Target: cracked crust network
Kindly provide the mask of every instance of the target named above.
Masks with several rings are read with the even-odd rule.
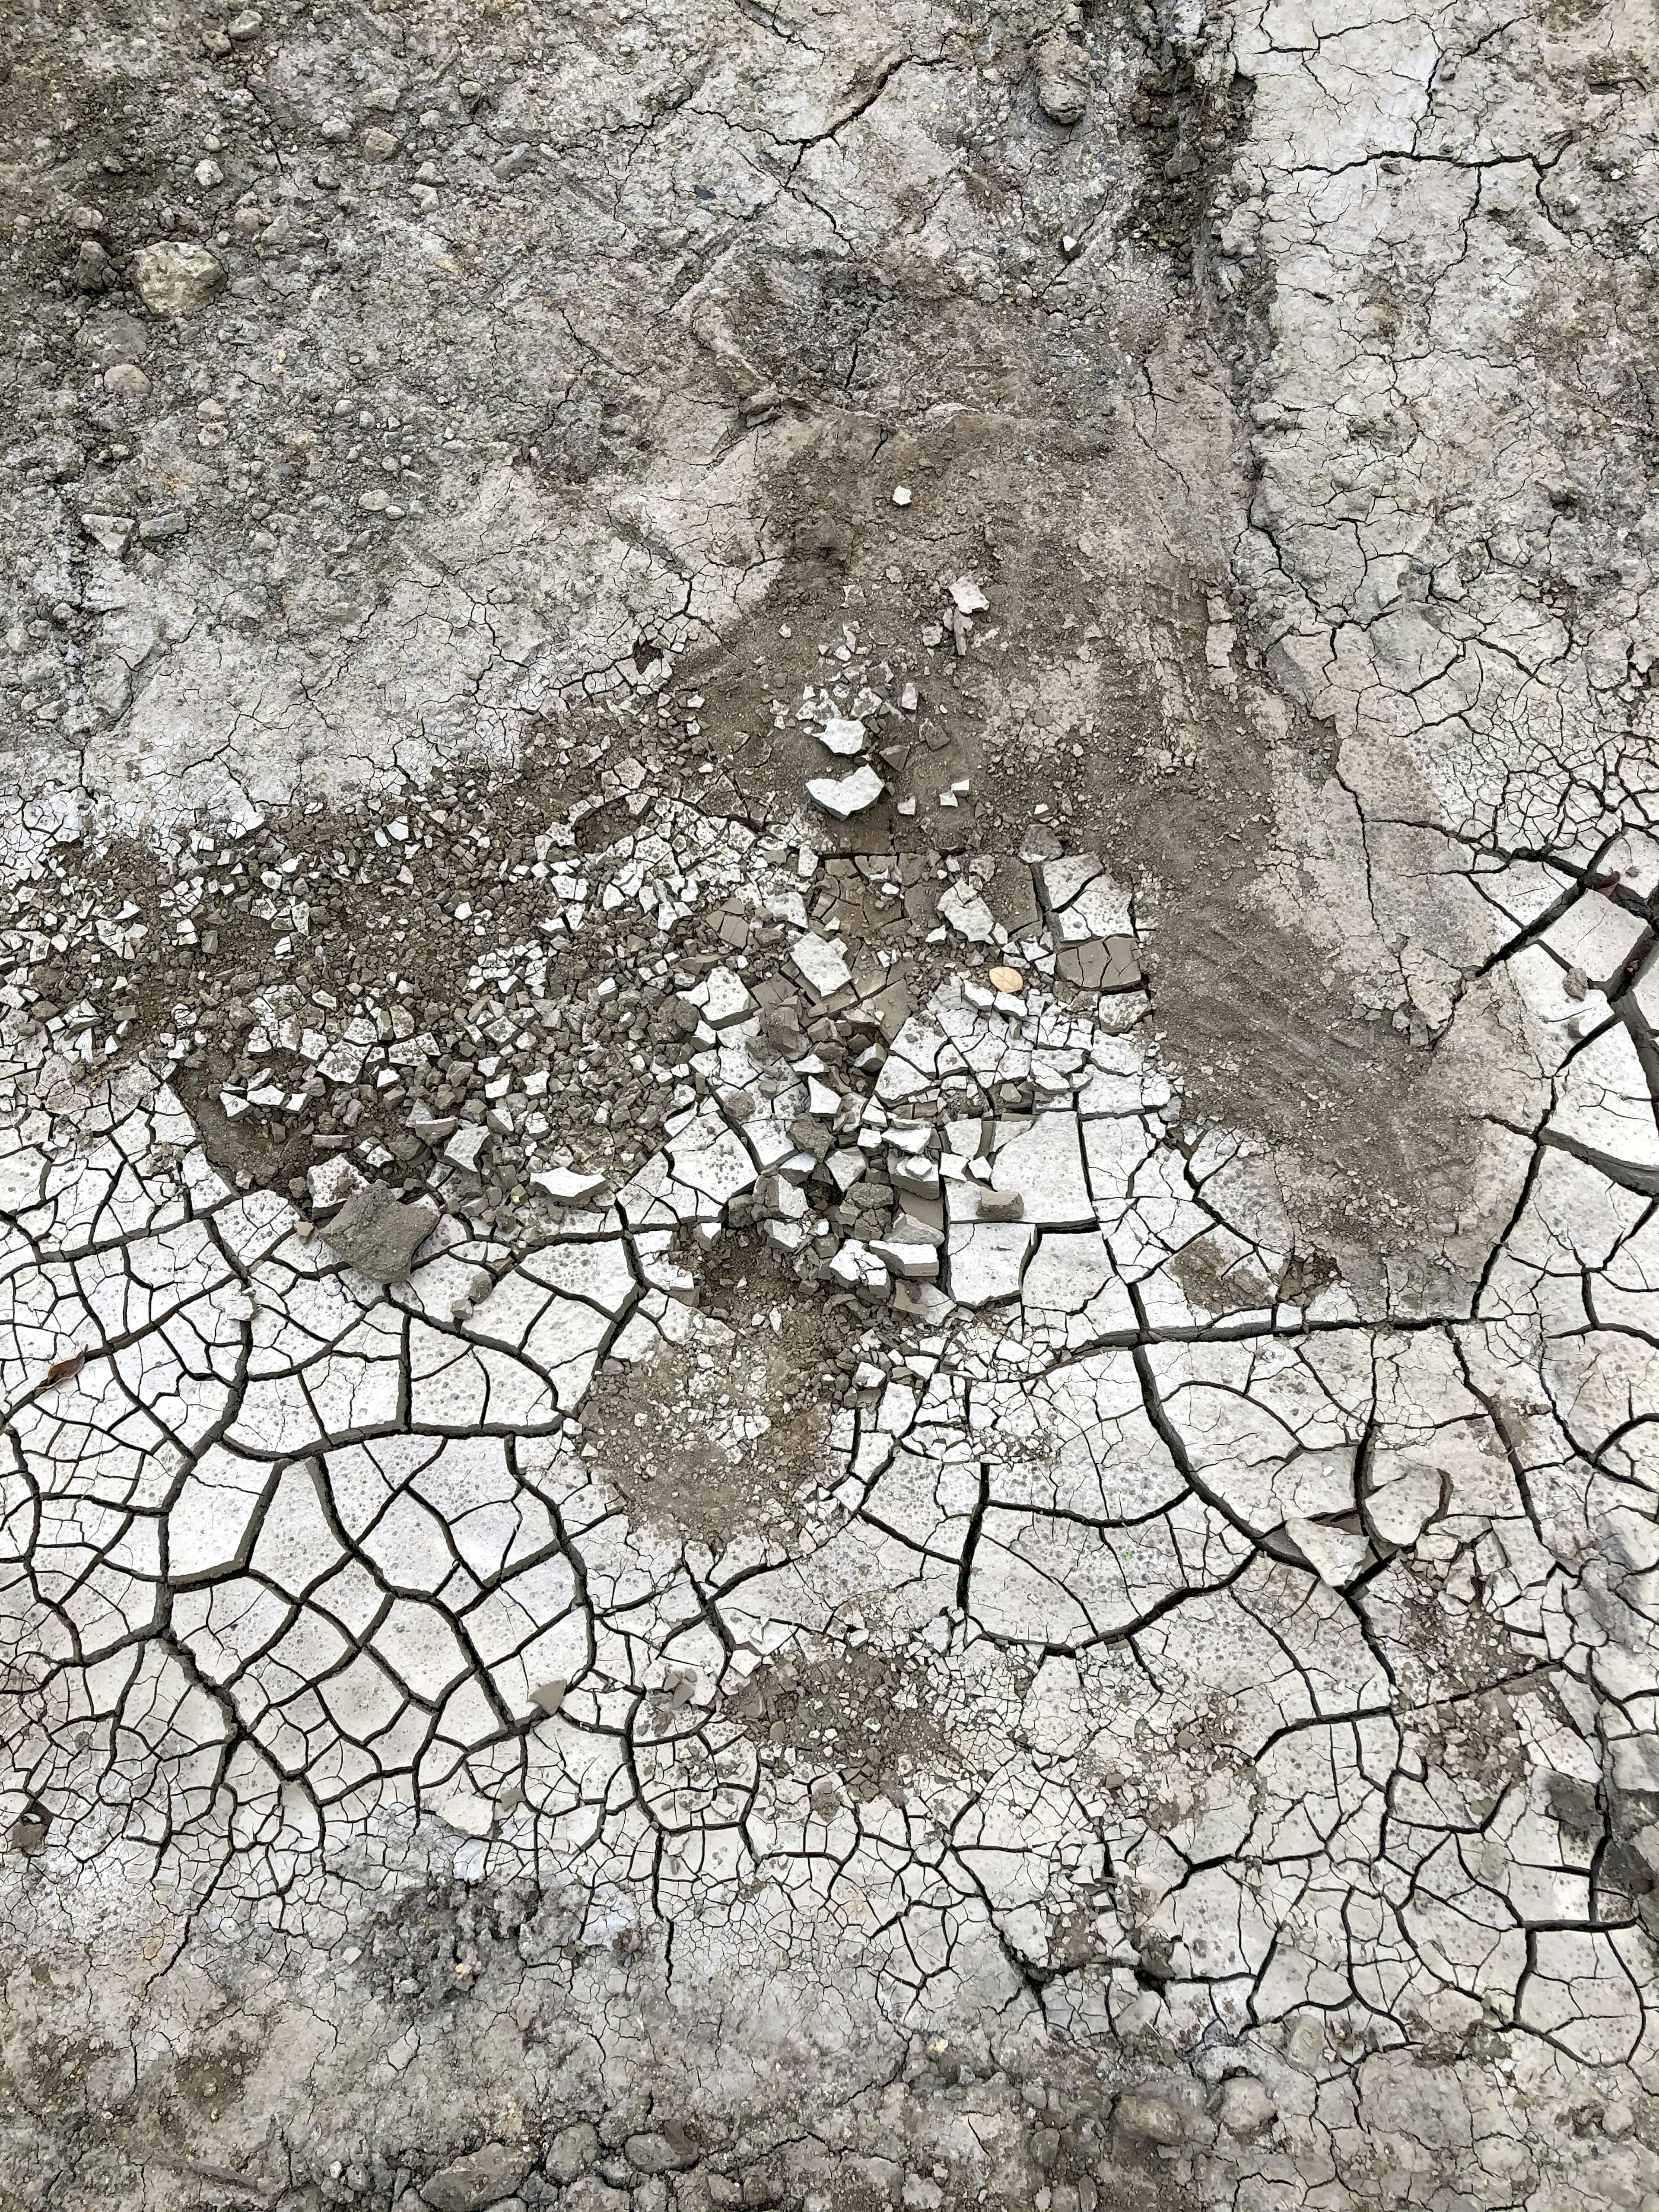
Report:
[[[7,908],[0,921],[0,2196],[21,2204],[692,2208],[1507,2207],[1659,2203],[1656,1352],[1659,1347],[1659,824],[1654,823],[1653,22],[1613,7],[820,9],[98,9],[71,27],[28,9],[7,99]],[[859,768],[874,794],[817,804],[807,782]]]

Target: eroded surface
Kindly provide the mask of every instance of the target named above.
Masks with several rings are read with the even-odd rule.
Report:
[[[1652,712],[1654,21],[1644,8],[824,9],[755,5],[184,10],[21,9],[6,77],[4,1121],[0,2197],[20,2205],[682,2208],[1510,2207],[1658,2203],[1654,1387],[1659,1122]]]

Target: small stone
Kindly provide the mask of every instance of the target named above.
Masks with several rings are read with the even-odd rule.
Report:
[[[436,1117],[417,1108],[408,1117],[407,1126],[413,1135],[422,1144],[433,1147],[441,1145],[453,1134],[459,1125],[457,1116]]]
[[[434,2212],[482,2212],[514,2194],[533,2165],[533,2152],[526,2146],[491,2142],[429,2178],[419,2193]]]
[[[349,1199],[323,1232],[325,1240],[345,1263],[374,1281],[386,1285],[408,1279],[416,1249],[431,1232],[439,1216],[431,1206],[403,1204],[382,1184],[372,1182]]]
[[[253,39],[263,27],[263,17],[257,10],[248,9],[239,14],[226,25],[227,34],[234,40],[245,41]]]
[[[1187,2142],[1192,2135],[1191,2117],[1172,2100],[1143,2093],[1131,2093],[1119,2099],[1115,2118],[1121,2132],[1135,2140],[1170,2147]]]
[[[373,126],[364,131],[362,141],[362,149],[364,158],[374,162],[384,162],[392,158],[399,149],[399,142],[393,134],[379,126]]]
[[[1088,57],[1082,46],[1060,33],[1042,41],[1036,55],[1036,87],[1038,103],[1049,119],[1068,129],[1079,122],[1086,111],[1091,86]]]
[[[630,2165],[647,2174],[659,2174],[696,2164],[696,2153],[673,2142],[667,2135],[656,2131],[646,2131],[629,2136],[623,2145],[624,2155]]]
[[[988,970],[988,981],[994,989],[1002,994],[1015,994],[1022,993],[1024,988],[1024,980],[1020,971],[1009,967],[999,966]]]
[[[898,507],[906,507],[911,503],[913,495],[910,488],[902,484],[898,484],[894,487],[891,495],[892,503]]]
[[[1021,1220],[1024,1215],[1024,1198],[1020,1193],[982,1188],[979,1194],[977,1218],[988,1221],[1014,1222]]]
[[[145,520],[138,526],[141,541],[149,544],[164,541],[183,535],[188,526],[187,518],[180,510],[170,510]]]
[[[568,2186],[598,2162],[600,2154],[599,2140],[595,2128],[588,2122],[580,2122],[563,2128],[551,2141],[544,2160],[544,2170],[550,2180]]]
[[[950,586],[950,596],[958,613],[968,616],[988,611],[990,603],[976,583],[970,578],[963,576],[956,580]]]
[[[11,1847],[23,1854],[30,1854],[44,1848],[49,1834],[49,1820],[44,1814],[32,1808],[14,1822],[9,1833]]]
[[[397,88],[391,86],[382,86],[372,89],[364,95],[363,105],[368,109],[388,114],[394,112],[398,104],[400,94]]]
[[[142,370],[133,365],[123,363],[111,368],[104,373],[105,388],[118,398],[135,400],[145,397],[150,390],[150,381]]]
[[[769,1008],[763,1013],[761,1024],[763,1036],[775,1049],[791,1060],[803,1056],[808,1049],[808,1042],[800,1030],[795,1013],[788,1007]]]
[[[939,917],[974,943],[986,943],[994,936],[996,920],[989,906],[963,880],[950,885],[937,902]],[[957,794],[954,793],[940,794],[940,805],[957,805]]]
[[[841,780],[821,778],[810,780],[805,787],[809,796],[828,811],[844,820],[867,809],[883,795],[886,786],[867,763]]]
[[[70,273],[76,289],[88,295],[97,294],[108,289],[113,281],[114,272],[105,249],[94,240],[83,240]]]
[[[134,525],[131,518],[90,512],[81,516],[82,527],[100,548],[113,557],[118,557],[125,550],[131,535]]]
[[[144,305],[155,314],[177,314],[201,307],[222,290],[228,279],[224,267],[208,249],[188,240],[164,240],[143,247],[134,256],[134,277]]]
[[[1249,2075],[1235,2075],[1223,2082],[1217,2099],[1216,2113],[1222,2125],[1238,2138],[1250,2139],[1265,2130],[1276,2117],[1276,2106],[1262,2082]]]
[[[833,1140],[828,1129],[810,1114],[796,1117],[791,1123],[788,1133],[792,1143],[817,1161],[825,1160],[831,1152]],[[854,1155],[859,1163],[861,1169],[861,1157]]]
[[[105,370],[120,364],[135,362],[142,357],[149,342],[144,326],[136,317],[123,313],[105,311],[88,315],[76,334],[76,351],[86,356],[96,368]]]

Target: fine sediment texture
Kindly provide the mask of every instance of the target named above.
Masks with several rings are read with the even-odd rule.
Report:
[[[392,5],[12,0],[0,61],[0,2208],[595,2212],[1655,2212],[1659,2204],[1659,963],[1656,16],[1649,0],[943,5],[943,0],[434,0]]]

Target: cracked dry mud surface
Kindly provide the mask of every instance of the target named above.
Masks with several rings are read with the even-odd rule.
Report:
[[[421,6],[13,0],[0,59],[0,568],[5,601],[1,884],[0,2206],[799,2212],[1659,2207],[1658,847],[1655,738],[1659,23],[1648,0],[941,5],[941,0],[434,0]]]

